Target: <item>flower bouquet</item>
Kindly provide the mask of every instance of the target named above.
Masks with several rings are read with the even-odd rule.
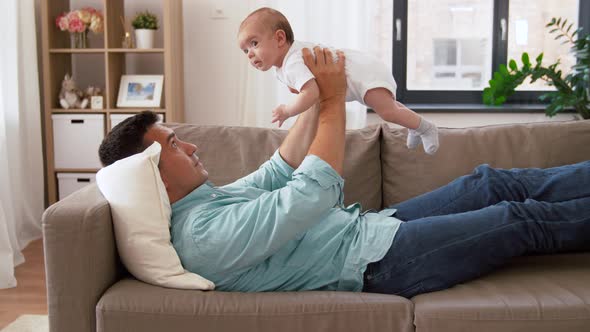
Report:
[[[87,48],[87,35],[89,30],[96,34],[102,33],[104,26],[103,22],[104,22],[102,13],[94,8],[87,7],[82,9],[61,13],[56,19],[56,26],[62,31],[68,31],[72,37],[72,43],[74,48]]]

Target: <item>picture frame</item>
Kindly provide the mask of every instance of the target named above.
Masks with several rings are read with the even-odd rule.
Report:
[[[90,99],[90,108],[93,109],[103,109],[103,97],[101,96],[91,96]]]
[[[145,107],[160,108],[161,104],[160,105],[163,87],[164,75],[122,75],[121,78],[117,102],[117,107]]]

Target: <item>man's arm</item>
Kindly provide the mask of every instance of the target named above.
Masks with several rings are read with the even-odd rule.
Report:
[[[290,130],[287,136],[279,148],[279,152],[284,161],[292,167],[297,168],[306,156],[312,141],[315,136],[318,122],[319,106],[317,103],[299,116],[296,122]]]
[[[322,49],[315,46],[315,60],[307,48],[302,50],[305,63],[314,75],[320,90],[320,106],[318,126],[316,135],[310,146],[309,151],[309,155],[315,155],[326,162],[341,175],[343,168],[345,133],[345,112],[346,80],[344,68],[344,54],[338,51],[338,62],[334,64],[332,55],[329,49]]]

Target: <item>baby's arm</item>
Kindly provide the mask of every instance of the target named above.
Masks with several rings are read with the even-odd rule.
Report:
[[[311,108],[319,100],[319,88],[315,79],[311,79],[304,84],[294,101],[288,105],[279,105],[273,112],[272,123],[279,121],[279,127],[281,127],[282,123],[288,118],[299,114]]]

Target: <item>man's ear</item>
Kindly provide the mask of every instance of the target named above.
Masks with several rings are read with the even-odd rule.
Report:
[[[279,45],[281,47],[287,42],[286,38],[286,34],[284,30],[280,29],[278,29],[275,33],[275,38],[276,38]]]

